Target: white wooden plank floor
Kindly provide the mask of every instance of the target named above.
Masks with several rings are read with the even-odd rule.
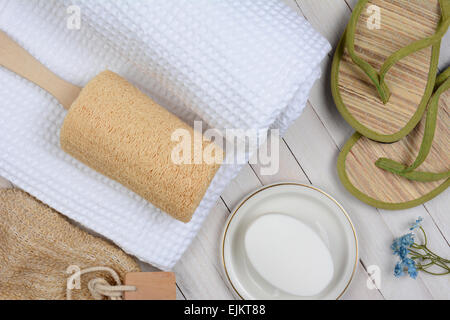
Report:
[[[450,199],[448,190],[436,198],[422,206],[407,210],[391,212],[370,207],[352,197],[340,183],[335,169],[337,157],[340,149],[353,132],[340,116],[336,109],[330,93],[329,75],[332,54],[323,62],[323,76],[314,86],[305,112],[292,126],[280,142],[280,170],[275,176],[261,176],[259,165],[247,165],[235,180],[229,186],[218,201],[195,240],[174,269],[177,277],[178,299],[234,299],[221,272],[219,256],[219,244],[221,232],[230,210],[247,194],[260,186],[282,181],[296,181],[313,184],[331,194],[345,207],[352,219],[358,232],[360,248],[360,259],[356,274],[350,287],[342,299],[450,299],[450,277],[434,277],[422,274],[415,280],[407,278],[397,279],[393,277],[392,272],[396,259],[391,253],[389,246],[393,238],[406,232],[409,223],[419,216],[425,217],[424,226],[429,236],[429,242],[434,250],[445,255],[449,255],[450,219],[448,212]],[[334,48],[344,30],[352,9],[358,0],[279,0],[285,2],[300,15],[304,17],[320,32],[327,38]],[[381,285],[379,289],[369,289],[367,285],[368,276],[367,271],[373,264],[381,269]],[[441,70],[450,64],[450,33],[443,42],[440,65]],[[0,178],[0,187],[8,187],[9,183]],[[155,270],[157,269],[142,263],[143,270]]]

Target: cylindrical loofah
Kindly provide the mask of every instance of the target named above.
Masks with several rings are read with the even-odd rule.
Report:
[[[220,165],[216,164],[194,163],[195,152],[190,152],[191,164],[178,164],[173,162],[171,156],[174,149],[180,143],[171,139],[172,134],[179,129],[185,130],[194,138],[194,130],[184,122],[157,104],[127,81],[113,72],[106,71],[99,74],[87,84],[69,110],[61,130],[61,147],[68,153],[95,170],[115,180],[141,196],[157,207],[181,221],[189,222]],[[204,143],[200,153],[209,145]]]
[[[0,300],[10,299],[17,300],[62,300],[66,299],[67,278],[76,271],[76,267],[82,269],[99,266],[113,268],[123,282],[126,273],[140,271],[137,262],[118,248],[104,240],[90,235],[72,224],[57,212],[22,191],[15,189],[0,189]],[[73,299],[80,300],[93,299],[88,289],[88,281],[97,278],[103,278],[111,284],[115,283],[108,273],[99,272],[82,275],[80,287],[72,290]]]

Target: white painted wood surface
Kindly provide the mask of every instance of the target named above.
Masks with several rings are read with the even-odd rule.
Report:
[[[246,195],[261,186],[281,181],[295,181],[311,184],[328,192],[340,202],[348,212],[356,227],[359,238],[360,256],[357,272],[351,285],[342,299],[450,299],[450,277],[434,277],[421,273],[416,281],[408,278],[396,279],[392,274],[396,259],[389,248],[393,238],[406,232],[409,223],[419,216],[425,217],[424,226],[429,236],[429,243],[436,252],[449,256],[450,218],[448,211],[450,204],[449,190],[422,206],[407,210],[391,212],[370,207],[351,196],[340,183],[335,169],[337,157],[340,149],[353,132],[336,110],[330,91],[329,76],[332,56],[331,52],[323,64],[323,75],[313,88],[307,107],[301,117],[294,123],[280,143],[280,170],[275,176],[261,176],[259,165],[247,165],[235,180],[231,182],[208,217],[195,240],[174,269],[177,279],[178,299],[234,299],[221,271],[219,255],[219,243],[224,223],[233,207]],[[282,0],[300,15],[304,17],[320,32],[326,37],[335,48],[357,0]],[[367,268],[374,265],[381,269],[381,287],[377,289],[369,289],[367,285],[368,276]],[[440,64],[440,70],[450,65],[450,33],[443,44]],[[8,182],[0,178],[0,188],[11,186]],[[148,271],[157,269],[142,263],[143,270]]]

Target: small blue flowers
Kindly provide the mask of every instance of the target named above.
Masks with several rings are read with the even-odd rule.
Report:
[[[401,277],[407,275],[416,280],[419,270],[431,275],[446,275],[450,274],[450,260],[441,257],[430,250],[427,246],[427,237],[425,231],[420,225],[423,220],[420,216],[408,230],[413,231],[419,229],[422,233],[425,240],[423,244],[415,244],[415,235],[411,232],[404,235],[394,240],[391,246],[394,255],[398,256],[399,260],[394,267],[394,277]],[[438,270],[435,271],[436,267]]]
[[[394,255],[398,255],[402,260],[408,253],[408,248],[410,248],[414,243],[414,235],[411,233],[407,233],[409,234],[406,234],[401,237],[394,240],[391,246],[391,248],[393,251]]]
[[[407,256],[409,252],[409,251],[406,247],[402,247],[398,250],[398,254],[401,259],[405,259]]]
[[[400,262],[397,262],[396,266],[395,264],[394,272],[394,276],[400,278],[398,277],[402,277],[404,274],[404,269],[403,264],[400,260]]]
[[[395,239],[390,247],[393,251],[394,255],[399,256],[400,260],[396,265],[394,269],[394,276],[398,277],[404,276],[406,271],[410,276],[410,277],[415,279],[417,276],[417,272],[414,260],[407,258],[408,254],[409,254],[409,250],[414,243],[414,236],[412,233],[408,233],[399,238]]]
[[[394,271],[394,276],[397,277],[401,277],[405,275],[406,271],[410,277],[414,279],[416,279],[418,274],[414,260],[407,258],[400,260],[395,266]]]
[[[420,225],[423,220],[422,216],[421,218],[420,216],[410,228],[410,231],[412,231],[420,227]]]
[[[417,277],[417,271],[415,261],[409,258],[405,258],[402,262],[403,262],[404,266],[406,269],[408,273],[408,274],[411,278],[416,279]]]

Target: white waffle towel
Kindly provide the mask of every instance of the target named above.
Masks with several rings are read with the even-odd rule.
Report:
[[[281,2],[273,0],[10,0],[0,0],[0,28],[59,76],[81,87],[98,73],[106,69],[119,73],[169,110],[190,123],[196,119],[202,119],[210,126],[220,128],[279,128],[282,132],[301,114],[314,81],[320,76],[320,63],[331,48],[327,41],[312,28],[310,24]],[[164,270],[171,269],[192,241],[205,218],[230,180],[239,172],[240,165],[222,165],[189,225],[178,222],[115,182],[93,171],[63,152],[59,145],[59,131],[66,112],[49,93],[0,67],[0,175],[62,213],[110,239],[129,253]],[[68,29],[67,21],[75,16],[74,5],[81,9],[81,29]]]

